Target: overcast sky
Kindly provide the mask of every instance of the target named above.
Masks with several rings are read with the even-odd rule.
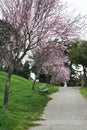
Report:
[[[87,0],[63,0],[61,1],[67,2],[71,5],[72,9],[76,9],[78,13],[85,14],[87,14]]]

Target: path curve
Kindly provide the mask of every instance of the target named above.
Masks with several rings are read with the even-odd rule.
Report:
[[[62,87],[64,88],[60,88],[60,91],[51,95],[52,98],[54,98],[50,101],[45,109],[44,114],[42,116],[43,119],[46,119],[42,121],[37,121],[39,122],[36,122],[41,124],[41,126],[36,127],[32,127],[28,130],[87,130],[87,100],[82,97],[81,95],[78,87],[64,87],[66,88]]]

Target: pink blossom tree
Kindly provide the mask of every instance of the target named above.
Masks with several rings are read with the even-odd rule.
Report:
[[[31,53],[33,53],[33,57],[32,57],[34,61],[34,64],[36,68],[36,78],[34,82],[32,88],[34,90],[35,81],[36,81],[37,77],[39,77],[39,76],[42,72],[47,75],[51,75],[52,79],[51,77],[51,83],[64,83],[66,80],[66,82],[69,81],[70,73],[69,68],[65,65],[68,61],[68,56],[66,56],[65,52],[66,48],[67,47],[63,45],[65,44],[56,43],[58,44],[52,43],[50,44],[49,42],[48,44],[46,43],[42,44],[38,44],[40,45],[35,49],[35,51]]]
[[[32,51],[33,55],[32,57],[28,57],[34,61],[34,65],[36,69],[35,72],[36,70],[35,74],[36,73],[35,79],[32,86],[32,89],[33,91],[35,86],[36,80],[39,76],[43,67],[44,63],[46,63],[49,59],[51,51],[50,46],[49,48],[49,44],[43,43],[42,43],[38,45],[37,48],[36,47],[34,51]]]
[[[10,82],[13,68],[22,60],[28,51],[33,49],[38,46],[39,42],[46,40],[47,38],[52,36],[52,30],[56,24],[56,16],[54,12],[56,4],[56,0],[13,0],[0,0],[0,7],[2,14],[2,19],[11,25],[13,29],[10,29],[10,32],[12,32],[10,38],[10,40],[5,42],[4,47],[5,48],[7,48],[8,54],[7,52],[8,57],[9,58],[5,57],[4,58],[5,63],[7,60],[9,67],[9,68],[7,80],[5,88],[4,97],[4,108],[7,108],[8,106],[8,97]],[[58,7],[61,7],[61,4],[59,4]],[[61,2],[58,0],[58,4],[59,3]]]

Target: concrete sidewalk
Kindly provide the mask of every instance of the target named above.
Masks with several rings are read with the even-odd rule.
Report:
[[[87,130],[87,100],[84,99],[81,95],[79,91],[79,88],[77,87],[68,87],[64,88],[65,87],[61,88],[59,92],[56,93],[51,95],[51,97],[54,99],[50,101],[45,109],[44,114],[42,116],[43,119],[46,119],[42,121],[38,121],[36,122],[42,125],[37,127],[32,127],[28,130]]]

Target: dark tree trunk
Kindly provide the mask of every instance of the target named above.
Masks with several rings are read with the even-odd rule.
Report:
[[[86,67],[83,67],[84,74],[83,77],[83,86],[87,86],[87,80],[86,71]]]
[[[37,72],[39,73],[37,73],[34,81],[32,85],[32,90],[36,89],[35,88],[35,85],[36,81],[40,74],[40,71]]]
[[[9,66],[8,74],[6,83],[5,87],[4,96],[4,107],[3,105],[4,109],[6,109],[8,108],[8,102],[9,90],[11,78],[12,76],[13,66]]]
[[[35,77],[35,79],[32,86],[32,90],[36,89],[35,88],[35,85],[37,77],[36,79]]]

